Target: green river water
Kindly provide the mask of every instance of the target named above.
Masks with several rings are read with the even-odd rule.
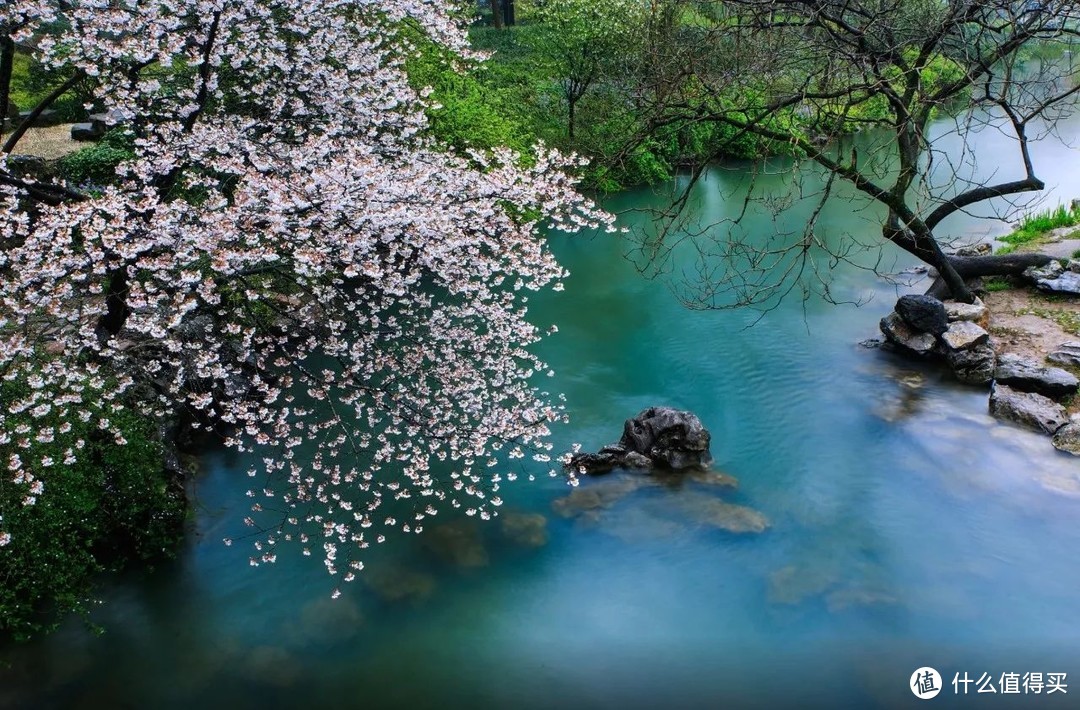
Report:
[[[570,493],[562,479],[519,480],[506,491],[506,512],[545,516],[544,530],[508,530],[498,521],[460,530],[449,550],[419,539],[396,538],[368,562],[372,578],[332,602],[319,559],[281,553],[277,565],[251,568],[245,546],[220,543],[242,531],[246,463],[230,452],[210,451],[192,488],[196,510],[192,530],[177,560],[151,574],[134,574],[108,582],[95,618],[107,631],[95,636],[74,620],[48,639],[0,651],[0,706],[113,708],[504,707],[626,708],[651,707],[904,707],[921,702],[909,692],[909,675],[919,666],[937,667],[946,683],[937,705],[1075,706],[1080,686],[1080,462],[1053,450],[1045,438],[997,423],[987,415],[987,392],[955,384],[941,373],[856,344],[872,336],[897,295],[926,285],[896,286],[869,271],[841,264],[830,287],[836,300],[866,301],[858,308],[793,297],[763,316],[749,311],[695,311],[683,307],[673,293],[688,251],[677,252],[675,273],[645,279],[628,259],[627,237],[551,235],[553,250],[571,272],[565,291],[535,297],[531,312],[538,323],[560,326],[541,348],[558,375],[544,384],[566,394],[571,423],[555,432],[557,451],[579,442],[591,450],[618,438],[624,419],[653,404],[694,410],[711,430],[716,469],[739,479],[737,491],[698,483],[635,489],[590,515],[561,517],[552,503]],[[1068,695],[953,695],[953,676],[1034,672],[1066,672],[1078,685]],[[1080,135],[1080,121],[1035,148],[1054,202],[1080,196],[1080,170],[1068,139]],[[695,190],[693,214],[703,224],[740,209],[728,194],[748,180],[748,165],[717,166]],[[822,212],[817,230],[829,240],[849,232],[874,235],[878,213],[841,199]],[[735,534],[715,527],[697,513],[715,500],[756,509],[771,522],[762,534]],[[646,216],[632,210],[667,200],[663,191],[637,190],[607,201],[626,226],[644,226]],[[943,225],[952,235],[1000,235],[1007,226],[961,215]],[[743,225],[752,239],[776,232],[772,217],[754,212]],[[803,201],[784,212],[782,228],[800,229],[813,206]],[[1007,141],[988,135],[978,138],[982,156],[1011,150]],[[782,188],[781,161],[758,187]],[[900,270],[913,262],[887,251],[885,261]],[[618,486],[624,475],[617,473],[586,486]]]

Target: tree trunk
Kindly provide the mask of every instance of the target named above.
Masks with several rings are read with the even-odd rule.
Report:
[[[1028,268],[1034,266],[1038,267],[1046,266],[1053,258],[1043,254],[1031,253],[995,256],[971,257],[950,257],[949,261],[958,274],[965,279],[984,276],[995,276],[1020,275]]]
[[[576,98],[568,98],[568,136],[571,141],[575,138],[575,112],[577,100]]]
[[[492,23],[495,28],[499,29],[503,29],[505,26],[503,7],[503,0],[490,0],[490,2],[492,13]]]
[[[7,129],[7,114],[10,98],[10,91],[13,69],[15,45],[13,40],[9,37],[4,37],[0,42],[0,133]]]
[[[110,337],[117,336],[123,327],[129,312],[126,300],[128,292],[127,270],[122,264],[119,268],[112,269],[108,274],[108,286],[106,296],[106,313],[101,316],[99,323],[99,336]]]
[[[504,3],[503,7],[504,21],[507,26],[511,26],[516,25],[514,0],[495,0]]]

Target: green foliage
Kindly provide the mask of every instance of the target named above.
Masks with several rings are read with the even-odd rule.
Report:
[[[49,69],[22,53],[16,53],[13,68],[10,99],[24,111],[31,110],[57,86],[67,79],[69,75]],[[83,120],[87,113],[84,105],[91,97],[91,82],[87,80],[56,100],[49,108],[57,112],[58,119],[62,122],[75,122]]]
[[[1023,248],[1030,248],[1041,244],[1047,237],[1048,232],[1056,229],[1080,225],[1080,210],[1059,205],[1055,208],[1050,208],[1026,215],[1022,218],[1016,231],[999,239],[1007,245],[996,250],[998,254],[1008,254]]]
[[[11,534],[10,544],[0,548],[0,637],[23,639],[55,627],[64,614],[88,612],[96,574],[119,569],[129,560],[151,561],[171,552],[179,538],[184,516],[183,496],[171,488],[162,467],[162,450],[155,425],[126,410],[112,420],[127,441],[122,447],[103,432],[54,407],[46,416],[34,418],[29,412],[6,416],[12,430],[24,423],[34,435],[44,427],[51,427],[56,438],[49,444],[34,443],[36,455],[52,458],[52,466],[43,466],[40,458],[30,462],[15,441],[0,445],[0,458],[5,461],[21,453],[23,463],[45,486],[33,505],[23,504],[29,487],[11,482],[9,474],[0,477],[0,513],[3,529]],[[25,383],[16,381],[0,384],[0,401],[15,402],[29,391]],[[66,451],[83,443],[75,463],[64,464]],[[69,432],[61,429],[62,422],[72,422]]]
[[[59,168],[61,176],[77,184],[90,183],[101,185],[114,182],[116,168],[120,163],[134,158],[133,139],[130,133],[122,128],[114,128],[105,135],[101,141],[63,157],[60,161]]]
[[[528,132],[517,122],[510,92],[492,82],[485,82],[483,71],[455,66],[455,59],[443,48],[428,43],[417,56],[410,57],[406,65],[409,80],[416,89],[431,88],[432,92],[429,100],[432,106],[427,112],[433,134],[444,144],[460,151],[466,149],[491,149],[502,146],[524,153],[531,147]]]

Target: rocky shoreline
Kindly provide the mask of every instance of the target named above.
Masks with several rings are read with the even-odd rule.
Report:
[[[1056,261],[1040,269],[1029,269],[1024,275],[1024,282],[1008,292],[1013,308],[1005,308],[997,292],[983,291],[981,295],[998,309],[996,314],[983,299],[970,304],[939,300],[929,295],[904,295],[897,301],[895,309],[880,321],[880,328],[885,338],[882,347],[914,359],[940,361],[959,382],[989,388],[988,409],[992,416],[1049,436],[1055,449],[1080,457],[1080,380],[1072,370],[1080,370],[1080,338],[1054,319],[1035,316],[1040,321],[1034,329],[1039,337],[1026,337],[1013,320],[1017,314],[1033,315],[1039,311],[1029,304],[1047,295],[1075,305],[1080,314],[1080,302],[1071,300],[1080,295],[1080,261],[1070,260],[1064,265]]]

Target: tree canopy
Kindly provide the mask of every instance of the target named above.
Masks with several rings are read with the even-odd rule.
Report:
[[[428,91],[411,87],[403,68],[417,34],[463,57],[470,55],[462,26],[441,0],[168,0],[152,3],[15,0],[0,8],[0,37],[76,81],[91,80],[93,109],[111,112],[129,134],[133,156],[120,164],[114,180],[83,185],[26,174],[12,158],[20,145],[18,128],[0,155],[0,375],[19,394],[0,409],[0,488],[21,494],[0,496],[0,547],[18,548],[5,504],[27,506],[49,493],[50,476],[86,450],[85,430],[123,446],[120,412],[160,419],[183,410],[201,427],[222,426],[230,447],[259,453],[251,477],[253,564],[272,561],[286,540],[322,554],[328,572],[350,581],[361,565],[361,550],[393,531],[417,532],[444,505],[487,517],[499,503],[500,482],[513,477],[506,460],[529,455],[549,461],[548,425],[562,417],[560,401],[534,384],[547,368],[529,348],[544,332],[526,318],[528,293],[557,283],[563,274],[537,229],[547,224],[571,231],[611,220],[577,192],[565,171],[573,162],[540,146],[527,161],[507,150],[447,152],[426,136]]]
[[[942,279],[941,291],[968,302],[974,297],[964,280],[973,276],[1016,272],[1047,259],[1038,255],[973,258],[946,257],[935,231],[947,216],[987,201],[1001,215],[1009,215],[1010,198],[1043,189],[1028,148],[1031,140],[1052,128],[1063,111],[1069,110],[1078,91],[1077,66],[1071,52],[1076,44],[1080,6],[1073,2],[973,2],[966,0],[732,0],[728,2],[673,2],[695,18],[660,40],[683,39],[684,55],[666,68],[666,75],[683,77],[650,104],[651,130],[690,120],[723,124],[741,135],[754,135],[788,146],[838,179],[846,181],[887,210],[882,237],[936,267]],[[803,270],[776,267],[808,258],[812,247],[829,249],[813,236],[810,229],[778,252],[747,267],[745,260],[709,289],[733,295],[728,305],[745,305],[785,291],[784,279]],[[930,127],[934,118],[952,118],[962,147],[973,133],[985,129],[1003,130],[1015,140],[1015,154],[995,156],[1005,177],[984,184],[967,169],[975,158],[963,147],[958,153],[935,140]],[[877,135],[876,150],[861,152],[843,138],[859,130]],[[729,243],[728,257],[746,247]],[[833,251],[833,258],[844,258],[843,249]]]

